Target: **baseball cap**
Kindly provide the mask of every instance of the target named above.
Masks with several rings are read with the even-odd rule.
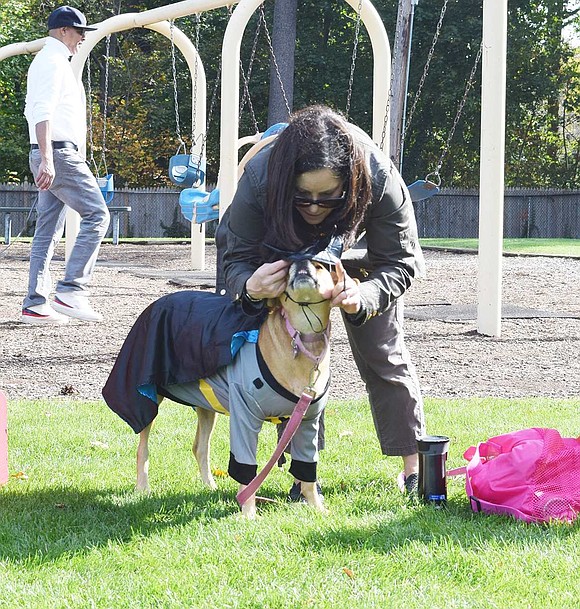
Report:
[[[48,21],[48,30],[64,27],[73,27],[89,31],[94,31],[98,28],[88,27],[85,15],[76,8],[68,6],[61,6],[53,11],[49,16]]]

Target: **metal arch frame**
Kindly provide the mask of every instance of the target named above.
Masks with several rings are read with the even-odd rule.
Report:
[[[222,45],[223,64],[222,69],[221,126],[220,143],[220,172],[219,177],[220,199],[220,218],[230,205],[236,189],[237,179],[237,150],[239,114],[239,86],[240,82],[239,67],[241,40],[250,18],[264,0],[240,0],[228,23]],[[391,56],[389,43],[385,28],[379,15],[370,0],[362,0],[361,11],[361,20],[367,29],[372,44],[374,61],[373,80],[373,139],[379,142],[385,121],[385,114],[390,84]],[[359,0],[344,0],[357,11],[359,4]],[[389,150],[384,150],[388,157]]]

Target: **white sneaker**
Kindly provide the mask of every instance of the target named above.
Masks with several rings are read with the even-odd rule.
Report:
[[[43,304],[29,307],[22,309],[21,322],[24,323],[34,325],[63,325],[69,323],[69,318],[54,310],[47,302]]]
[[[56,292],[52,306],[55,310],[67,316],[85,321],[94,321],[98,322],[103,320],[103,316],[92,308],[88,300],[88,297],[79,292]]]

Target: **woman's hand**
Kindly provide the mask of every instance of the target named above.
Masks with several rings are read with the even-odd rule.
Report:
[[[356,281],[347,274],[340,260],[336,263],[336,283],[331,296],[332,300],[331,307],[339,307],[349,314],[355,314],[361,309],[361,299],[359,285]]]
[[[272,263],[266,263],[259,267],[246,282],[246,292],[251,298],[256,300],[268,298],[275,298],[281,295],[286,288],[288,269],[291,262],[284,260],[279,260]]]

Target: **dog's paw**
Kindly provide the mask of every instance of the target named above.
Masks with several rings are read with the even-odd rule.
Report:
[[[250,520],[255,520],[257,517],[257,512],[256,505],[255,501],[248,500],[241,508],[241,514],[243,518]]]

